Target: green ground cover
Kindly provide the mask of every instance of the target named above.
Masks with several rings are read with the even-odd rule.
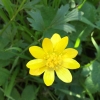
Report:
[[[100,0],[0,0],[0,100],[100,100]],[[52,86],[46,86],[43,81],[43,74],[39,76],[35,76],[29,75],[29,70],[26,66],[28,61],[34,59],[29,52],[29,47],[35,45],[40,46],[41,48],[43,38],[50,38],[54,33],[58,33],[61,37],[68,36],[69,39],[68,48],[73,48],[77,50],[79,55],[75,58],[80,64],[80,68],[75,70],[70,70],[72,74],[73,79],[71,83],[65,83],[61,81],[55,75],[55,80]]]

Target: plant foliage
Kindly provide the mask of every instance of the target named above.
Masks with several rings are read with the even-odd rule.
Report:
[[[100,96],[100,78],[99,80],[100,72],[100,0],[0,0],[0,100],[99,100]],[[50,87],[46,87],[42,79],[42,74],[40,77],[30,76],[26,67],[26,64],[29,60],[34,59],[29,53],[28,48],[33,45],[37,45],[41,46],[41,42],[44,37],[51,37],[54,33],[58,33],[62,36],[69,36],[69,42],[68,47],[71,47],[77,49],[79,53],[76,59],[80,64],[81,68],[75,71],[71,70],[72,76],[73,74],[73,79],[72,83],[65,84],[56,77],[54,84]]]

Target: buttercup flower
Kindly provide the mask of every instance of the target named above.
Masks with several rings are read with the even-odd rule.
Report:
[[[42,44],[42,48],[37,46],[31,46],[29,49],[29,51],[33,57],[37,58],[36,59],[30,60],[26,65],[29,69],[29,74],[36,76],[38,76],[42,74],[43,73],[44,73],[43,76],[44,83],[48,86],[52,85],[55,79],[55,72],[56,74],[60,80],[61,80],[66,83],[70,83],[72,80],[72,76],[69,70],[70,69],[76,69],[80,67],[80,65],[76,60],[72,59],[75,58],[78,53],[77,50],[73,49],[74,48],[69,48],[65,49],[68,44],[68,37],[66,36],[62,38],[61,38],[59,34],[55,33],[51,38],[52,39],[46,38],[44,38]]]

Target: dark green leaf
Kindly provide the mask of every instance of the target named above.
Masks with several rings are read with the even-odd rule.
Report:
[[[85,86],[92,92],[90,93],[94,93],[98,91],[99,89],[99,85],[94,83],[91,77],[88,77],[85,82]]]
[[[72,25],[68,24],[62,24],[55,26],[52,28],[62,30],[68,33],[72,33],[72,31],[76,31],[74,27]]]
[[[51,7],[44,7],[46,6],[43,7],[40,9],[42,17],[43,17],[45,25],[45,30],[49,28],[51,28],[51,24],[50,24],[54,17],[56,12],[56,9],[54,9]]]
[[[68,33],[72,33],[70,32],[75,31],[75,28],[70,24],[68,24],[68,22],[76,20],[79,20],[81,16],[81,13],[77,10],[79,9],[75,9],[71,11],[67,11],[69,10],[69,5],[64,5],[66,6],[61,6],[61,8],[59,8],[56,15],[53,20],[51,24],[52,26],[52,28],[56,29],[63,30]]]
[[[11,58],[15,55],[10,51],[0,50],[0,59],[2,60],[6,60]]]
[[[7,80],[10,74],[10,72],[8,70],[4,68],[0,68],[0,86],[4,84]]]
[[[6,45],[7,47],[7,45],[9,42],[10,41],[6,38],[0,37],[0,50],[2,50]]]
[[[83,68],[84,71],[82,72],[84,72],[83,75],[88,75],[88,76],[85,81],[86,88],[87,87],[90,91],[91,93],[95,93],[95,92],[99,91],[100,87],[100,76],[99,78],[100,74],[100,63],[96,61],[92,61],[94,62],[90,62],[92,63],[86,67]],[[88,72],[88,73],[87,74],[87,72]]]
[[[51,24],[55,24],[53,23],[57,24],[55,23],[61,23],[62,21],[63,19],[64,21],[64,17],[66,14],[67,12],[68,14],[69,6],[67,3],[65,6],[61,6],[58,10],[55,17],[54,18]]]
[[[30,24],[33,28],[34,29],[40,31],[42,31],[44,28],[44,22],[42,17],[40,11],[36,10],[37,11],[32,11],[26,12],[33,18],[27,18],[28,20],[31,24]]]
[[[14,88],[11,93],[11,97],[15,99],[16,100],[20,100],[21,97],[17,89],[15,88]]]
[[[93,4],[87,1],[87,3],[86,1],[80,10],[84,13],[84,17],[85,17],[91,21],[92,22],[96,21],[95,20],[96,14],[96,9],[93,5]]]
[[[81,12],[79,12],[77,8],[75,9],[74,9],[68,13],[66,14],[65,19],[64,21],[67,22],[71,21],[78,20],[82,17]]]
[[[1,60],[0,58],[0,67],[4,67],[10,64],[11,60],[10,59],[8,60],[9,59],[5,60]]]
[[[21,96],[21,100],[35,100],[36,96],[35,91],[36,93],[36,87],[33,85],[27,85],[24,89]]]
[[[4,100],[4,95],[2,91],[0,89],[0,100]]]
[[[5,8],[9,14],[10,18],[14,15],[13,14],[12,4],[10,0],[1,0]]]
[[[100,29],[99,27],[95,25],[87,19],[85,17],[81,17],[80,21],[85,23],[95,28],[96,28]]]
[[[23,9],[30,9],[34,7],[32,6],[35,6],[38,2],[39,4],[40,0],[32,0],[34,1],[26,0],[28,1],[24,4]]]

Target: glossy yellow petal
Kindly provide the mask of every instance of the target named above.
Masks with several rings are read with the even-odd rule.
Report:
[[[30,60],[26,65],[28,68],[33,69],[37,69],[43,67],[45,64],[45,60],[41,59],[33,59],[35,60]]]
[[[66,47],[68,43],[68,37],[66,36],[64,37],[55,45],[54,50],[55,51],[59,53],[61,53]]]
[[[69,58],[65,58],[67,59],[63,59],[63,63],[62,66],[69,69],[76,69],[80,67],[80,65],[76,60]]]
[[[38,76],[42,74],[46,69],[46,67],[42,67],[38,69],[30,69],[29,72],[30,75]]]
[[[50,39],[46,38],[45,37],[42,43],[43,50],[48,53],[54,52],[53,51],[53,45]]]
[[[78,53],[78,51],[72,48],[68,48],[64,50],[63,53],[63,58],[72,58],[76,57],[76,56]]]
[[[65,68],[61,67],[63,68],[56,70],[56,73],[59,79],[66,83],[70,83],[72,80],[72,76],[69,70]]]
[[[52,85],[54,81],[55,77],[54,72],[54,70],[46,70],[44,73],[43,77],[44,83],[48,86]]]
[[[51,37],[51,41],[53,44],[54,47],[61,39],[60,35],[56,33]]]
[[[36,46],[31,46],[29,49],[30,52],[32,56],[36,58],[41,58],[39,59],[44,58],[45,54],[44,50],[40,47]]]

